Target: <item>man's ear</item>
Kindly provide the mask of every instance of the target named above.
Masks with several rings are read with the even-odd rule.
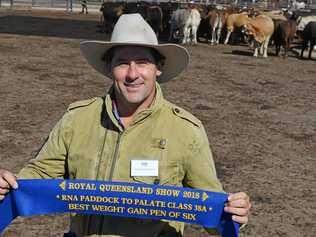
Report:
[[[157,77],[161,75],[162,73],[162,71],[158,70],[157,69],[156,74]]]

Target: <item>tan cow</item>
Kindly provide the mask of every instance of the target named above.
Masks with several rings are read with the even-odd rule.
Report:
[[[237,27],[241,27],[247,24],[249,19],[247,12],[244,12],[240,13],[235,13],[228,15],[226,22],[227,33],[226,38],[224,42],[224,44],[227,44],[229,40],[229,38],[231,34],[234,30]]]
[[[276,20],[287,21],[287,17],[285,16],[283,11],[281,10],[274,10],[270,11],[264,11],[260,13],[267,16],[269,16],[272,20]]]
[[[260,46],[260,54],[262,54],[265,59],[268,55],[267,54],[269,41],[274,31],[274,24],[271,18],[265,15],[260,15],[254,18],[249,18],[247,23],[244,25],[244,29],[245,33],[253,39],[255,48],[253,56],[257,57],[258,55],[258,49]]]

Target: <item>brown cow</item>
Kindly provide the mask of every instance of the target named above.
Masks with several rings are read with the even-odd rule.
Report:
[[[253,56],[257,57],[258,55],[258,48],[260,48],[260,54],[262,54],[265,58],[269,55],[267,54],[269,41],[274,31],[274,24],[271,18],[267,16],[263,15],[260,15],[254,18],[248,18],[248,22],[244,25],[244,31],[247,35],[251,37],[254,42],[254,48],[255,46],[254,54]]]
[[[247,24],[249,19],[247,12],[244,12],[240,13],[236,13],[228,15],[227,20],[226,18],[226,23],[227,33],[226,38],[224,42],[224,44],[227,44],[229,40],[229,38],[231,34],[234,30],[237,27],[241,27]]]
[[[292,20],[287,20],[289,21],[281,21],[277,26],[274,35],[274,39],[276,50],[276,55],[279,56],[279,53],[282,45],[284,49],[284,57],[287,57],[288,55],[288,51],[290,47],[290,44],[294,38],[296,34],[296,30],[297,26],[296,21]]]

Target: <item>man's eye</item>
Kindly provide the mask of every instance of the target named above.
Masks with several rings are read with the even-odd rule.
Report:
[[[141,65],[145,65],[149,64],[149,61],[147,60],[138,60],[137,59],[136,64]]]
[[[117,65],[126,65],[130,64],[126,61],[122,61],[117,63],[119,64]]]
[[[123,66],[127,66],[130,64],[126,61],[120,61],[116,63],[116,66],[125,67]]]

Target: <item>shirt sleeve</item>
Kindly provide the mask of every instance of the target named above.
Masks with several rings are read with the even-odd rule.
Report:
[[[198,129],[196,129],[192,139],[188,145],[188,155],[186,158],[186,172],[184,180],[184,185],[188,187],[205,190],[217,192],[223,192],[222,186],[216,175],[216,171],[214,162],[208,139],[203,125]]]
[[[69,118],[69,114],[67,112],[58,123],[54,127],[46,141],[39,151],[35,158],[29,161],[27,165],[18,173],[18,178],[23,179],[51,178],[61,178],[67,176],[67,157],[69,142],[71,138],[71,134],[68,122]]]

